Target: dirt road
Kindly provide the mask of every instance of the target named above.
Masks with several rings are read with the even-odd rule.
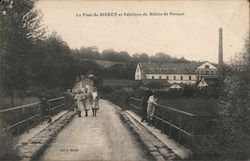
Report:
[[[89,112],[89,116],[85,118],[84,113],[82,118],[75,117],[68,126],[63,129],[49,146],[39,160],[105,160],[122,160],[141,161],[149,159],[136,140],[122,123],[117,113],[117,109],[111,104],[105,100],[100,100],[100,109],[97,114],[97,118],[92,116],[92,111]]]

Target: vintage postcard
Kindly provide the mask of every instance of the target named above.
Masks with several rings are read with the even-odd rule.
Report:
[[[120,1],[56,0],[0,0],[0,138],[0,160],[35,160],[42,161],[59,160],[77,161],[98,160],[127,161],[184,160],[202,160],[221,161],[250,160],[250,110],[249,97],[250,85],[249,2],[245,0],[198,0],[168,0],[154,1],[142,0]]]

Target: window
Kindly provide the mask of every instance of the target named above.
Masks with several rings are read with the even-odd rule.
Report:
[[[206,70],[205,73],[207,75],[209,75],[209,71]]]
[[[176,76],[175,75],[173,79],[176,80]]]
[[[183,80],[183,76],[181,76],[181,80]]]
[[[189,80],[193,79],[191,78],[193,77],[189,76]]]
[[[152,79],[154,79],[154,76],[152,76]]]
[[[160,77],[159,75],[159,79],[162,79],[161,75]]]
[[[166,79],[169,80],[169,76],[166,76]]]
[[[209,65],[205,65],[205,69],[209,69]]]

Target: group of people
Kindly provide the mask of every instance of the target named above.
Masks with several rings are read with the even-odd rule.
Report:
[[[152,91],[148,88],[145,93],[142,99],[142,101],[141,108],[142,106],[141,114],[142,118],[141,122],[145,121],[148,122],[149,125],[152,126],[152,122],[155,111],[155,108],[157,104],[157,98],[155,93],[151,92]]]
[[[99,98],[97,92],[97,90],[94,86],[92,91],[91,91],[87,88],[82,89],[84,90],[79,90],[75,96],[74,100],[75,100],[77,112],[79,117],[81,117],[81,113],[84,111],[85,111],[85,115],[86,117],[88,116],[88,112],[91,108],[94,116],[96,117],[97,110],[99,110],[99,102],[98,104]]]

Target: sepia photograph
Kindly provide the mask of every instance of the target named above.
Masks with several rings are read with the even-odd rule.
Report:
[[[0,161],[206,161],[250,161],[250,30],[250,5],[249,0],[160,0],[156,1],[146,0],[0,0]]]

